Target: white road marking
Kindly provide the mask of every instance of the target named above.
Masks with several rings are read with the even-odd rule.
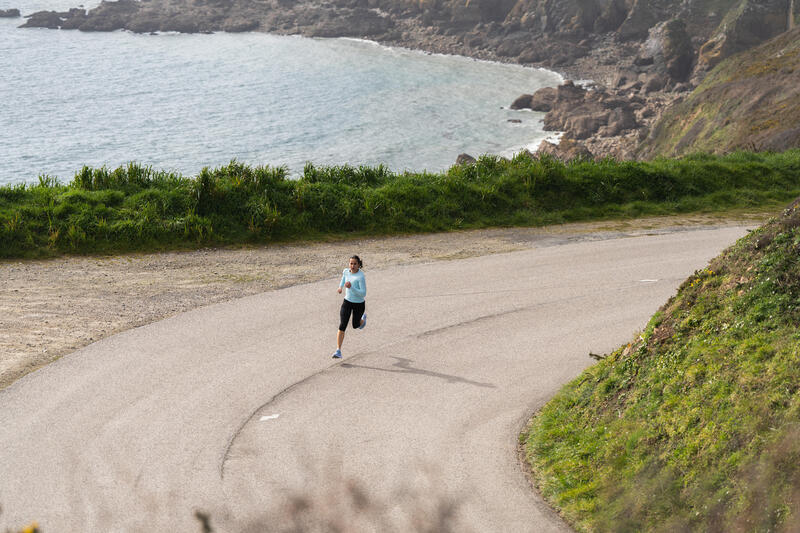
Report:
[[[645,283],[652,283],[660,281],[657,279],[642,279],[644,280],[640,280],[640,282]]]
[[[260,419],[260,421],[264,421],[269,420],[276,419],[281,415],[279,414],[272,414],[274,415],[262,416]]]

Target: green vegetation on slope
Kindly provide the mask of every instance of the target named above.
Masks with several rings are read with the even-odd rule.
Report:
[[[542,492],[579,530],[591,531],[715,531],[723,532],[794,531],[800,517],[800,270],[800,198],[778,218],[749,234],[683,283],[678,292],[652,319],[642,335],[614,352],[566,386],[534,419],[523,436],[526,454]]]
[[[758,47],[730,57],[715,67],[701,84],[682,102],[671,107],[654,126],[650,135],[637,150],[639,156],[647,158],[657,156],[672,157],[698,151],[719,153],[740,149],[771,150],[779,151],[797,145],[800,141],[800,38],[800,28],[795,28]]]
[[[568,221],[699,211],[711,211],[783,203],[800,194],[800,149],[777,154],[736,153],[724,157],[697,155],[678,160],[658,160],[650,162],[578,161],[567,164],[546,156],[536,158],[522,152],[512,160],[486,156],[473,165],[454,166],[444,173],[391,173],[383,167],[306,167],[300,180],[287,179],[285,168],[249,167],[235,162],[214,170],[205,169],[193,179],[132,164],[115,170],[83,168],[68,186],[42,176],[37,184],[0,187],[0,257],[45,256],[61,253],[100,253],[308,239],[355,232],[360,235],[434,231],[505,225],[538,225]]]

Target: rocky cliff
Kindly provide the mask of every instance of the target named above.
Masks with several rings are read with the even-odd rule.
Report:
[[[800,146],[800,28],[795,28],[759,46],[728,58],[711,71],[700,86],[687,97],[674,105],[655,123],[646,139],[637,147],[635,155],[641,158],[651,158],[658,155],[678,156],[697,151],[715,152],[720,153],[738,149],[780,151]]]

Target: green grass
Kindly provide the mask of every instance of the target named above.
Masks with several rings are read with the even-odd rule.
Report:
[[[0,187],[0,257],[44,257],[67,253],[112,253],[311,239],[349,234],[378,235],[514,225],[541,225],[571,221],[607,219],[694,212],[714,212],[786,202],[800,193],[800,149],[776,154],[735,153],[725,156],[694,155],[681,159],[662,159],[649,162],[579,161],[566,164],[546,156],[531,157],[522,153],[511,160],[485,156],[472,166],[455,166],[442,173],[393,173],[383,167],[318,167],[308,164],[299,180],[288,179],[286,168],[250,167],[234,161],[217,169],[204,169],[192,179],[132,163],[114,170],[82,168],[68,185],[43,175],[37,184]]]
[[[539,412],[521,438],[539,486],[545,497],[580,531],[698,531],[743,532],[794,531],[800,515],[800,263],[800,199],[781,215],[749,234],[683,283],[677,294],[655,314],[644,332],[575,379]]]

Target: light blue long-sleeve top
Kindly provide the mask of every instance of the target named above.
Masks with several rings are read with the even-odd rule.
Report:
[[[354,274],[350,272],[349,268],[345,268],[340,282],[339,287],[343,287],[348,280],[351,284],[351,287],[345,289],[345,299],[353,303],[361,303],[365,301],[366,291],[366,286],[365,277],[362,270],[360,269]]]

